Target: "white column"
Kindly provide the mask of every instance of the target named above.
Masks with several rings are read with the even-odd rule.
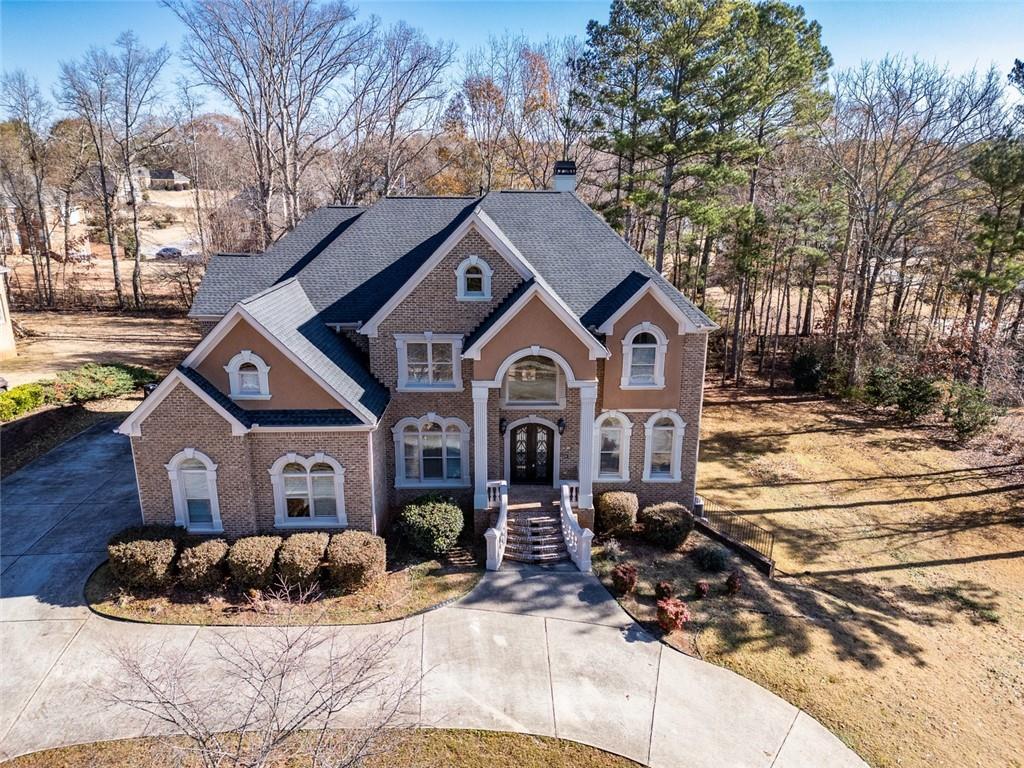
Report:
[[[489,390],[486,384],[473,382],[472,391],[474,410],[473,435],[474,467],[474,509],[486,509],[488,504],[487,493],[487,483],[488,447],[487,442],[488,420],[487,404]]]
[[[589,509],[593,507],[593,463],[594,443],[593,432],[596,413],[597,383],[584,383],[580,388],[580,398],[581,402],[580,417],[579,482],[579,492],[578,507]]]

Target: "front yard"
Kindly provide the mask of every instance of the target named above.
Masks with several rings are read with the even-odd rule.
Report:
[[[709,388],[706,401],[699,484],[704,495],[776,532],[777,579],[768,582],[746,566],[744,590],[736,598],[723,595],[724,576],[700,573],[685,552],[703,541],[695,533],[679,553],[668,554],[637,541],[623,540],[624,558],[640,571],[639,597],[623,604],[640,619],[654,619],[653,583],[666,577],[673,581],[694,616],[684,631],[670,634],[666,641],[682,650],[730,668],[772,690],[822,721],[875,766],[1024,765],[1019,746],[1024,742],[1024,470],[1018,461],[979,450],[955,450],[942,442],[942,430],[932,427],[898,428],[859,408],[817,398]],[[707,578],[713,590],[705,600],[691,599],[693,580]]]

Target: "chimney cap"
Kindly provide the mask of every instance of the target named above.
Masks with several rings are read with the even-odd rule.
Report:
[[[576,164],[574,160],[560,160],[554,162],[554,175],[576,175]]]

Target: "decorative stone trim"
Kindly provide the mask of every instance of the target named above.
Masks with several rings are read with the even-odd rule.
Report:
[[[307,458],[293,452],[289,452],[277,459],[269,470],[274,495],[275,517],[275,528],[304,528],[347,527],[344,494],[344,469],[334,458],[323,452],[317,452]],[[311,507],[309,518],[289,518],[287,514],[287,505],[284,481],[284,467],[292,463],[299,464],[305,468]],[[336,518],[316,517],[312,508],[313,496],[311,468],[318,463],[328,464],[333,471],[336,506]]]
[[[462,301],[486,301],[491,299],[491,278],[494,271],[487,262],[476,255],[471,255],[460,264],[456,270],[457,286],[457,300]],[[472,292],[468,290],[467,281],[467,272],[471,267],[479,270],[483,289],[479,292]]]
[[[685,433],[685,423],[677,411],[663,410],[655,413],[649,417],[645,424],[645,445],[643,481],[653,483],[676,483],[681,481],[681,455],[683,440]],[[673,422],[673,439],[671,451],[671,470],[669,475],[653,475],[651,471],[654,431],[656,422],[665,417]]]
[[[622,341],[623,359],[620,388],[624,390],[638,390],[665,389],[665,363],[668,344],[668,338],[658,326],[646,321],[629,330],[624,336]],[[636,345],[635,338],[644,332],[656,338],[653,382],[641,382],[634,379],[632,375],[632,367],[634,351],[637,347],[647,348],[651,345]]]
[[[593,452],[594,482],[628,482],[630,478],[629,460],[632,423],[626,415],[618,411],[605,411],[594,421],[593,436]],[[601,432],[607,422],[615,422],[622,433],[620,448],[620,472],[616,474],[602,474],[600,461],[601,447]]]
[[[235,400],[268,400],[272,397],[269,388],[269,374],[270,368],[261,357],[249,350],[243,350],[234,356],[224,368],[229,377],[230,397]],[[258,375],[258,392],[245,391],[242,385],[242,376],[241,367],[248,364],[255,367]]]
[[[190,447],[176,454],[165,466],[171,486],[175,520],[175,524],[192,532],[211,533],[224,531],[220,514],[217,486],[217,465],[205,454]],[[187,498],[184,486],[184,476],[180,466],[185,460],[199,460],[204,465],[210,498],[211,514],[211,523],[203,525],[192,525],[189,521]]]
[[[463,420],[453,417],[447,418],[438,416],[435,412],[430,412],[421,417],[407,417],[397,422],[392,429],[395,457],[395,488],[461,488],[470,486],[469,461],[469,427]],[[450,427],[455,427],[459,431],[460,461],[460,478],[451,480],[445,479],[424,479],[421,466],[420,478],[406,479],[405,472],[403,433],[408,426],[415,426],[420,434],[425,426],[432,423],[440,427],[443,446]],[[447,453],[445,448],[442,452],[443,469],[447,468]],[[418,459],[422,462],[422,457],[418,453]]]

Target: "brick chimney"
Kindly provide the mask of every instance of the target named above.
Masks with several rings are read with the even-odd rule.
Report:
[[[559,192],[574,192],[576,189],[576,165],[574,160],[561,160],[555,162],[554,166],[553,189]]]

